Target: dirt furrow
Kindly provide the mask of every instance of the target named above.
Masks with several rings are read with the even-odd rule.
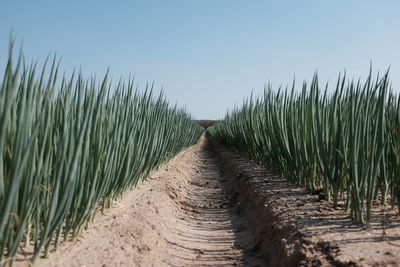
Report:
[[[203,145],[199,147],[199,151],[196,151],[190,166],[182,171],[189,173],[187,182],[181,192],[179,201],[180,205],[177,214],[177,223],[174,227],[174,234],[169,238],[174,239],[174,242],[169,241],[168,252],[172,256],[167,263],[172,265],[183,266],[193,265],[206,266],[215,266],[216,263],[221,266],[250,265],[255,265],[254,259],[245,254],[244,249],[250,245],[250,241],[248,236],[240,235],[245,227],[243,220],[237,214],[237,210],[235,210],[235,204],[230,197],[229,187],[227,181],[221,173],[221,169],[210,155],[206,147]]]
[[[77,241],[64,244],[55,252],[51,254],[49,259],[40,259],[36,266],[224,266],[264,266],[262,262],[252,251],[253,240],[247,229],[245,221],[239,216],[240,208],[231,196],[230,187],[215,159],[210,154],[204,137],[198,144],[181,153],[154,173],[150,177],[103,214],[99,214],[95,220]],[[16,266],[27,265],[21,260]]]

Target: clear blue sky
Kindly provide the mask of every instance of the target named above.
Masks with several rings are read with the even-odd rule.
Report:
[[[211,119],[223,117],[227,109],[239,104],[254,90],[255,95],[262,92],[264,85],[270,81],[275,86],[290,83],[294,74],[300,83],[303,79],[309,80],[317,69],[322,81],[335,80],[339,71],[346,69],[350,76],[364,77],[372,60],[375,69],[384,70],[391,65],[391,80],[395,89],[400,88],[400,0],[277,0],[273,1],[215,0],[103,1],[1,0],[0,5],[0,66],[4,67],[10,29],[13,28],[18,41],[23,41],[25,55],[29,59],[42,59],[55,52],[62,57],[62,69],[69,71],[80,66],[85,74],[96,73],[103,76],[108,66],[114,78],[134,74],[141,89],[148,82],[154,81],[157,88],[163,87],[169,100],[187,108],[198,119]]]

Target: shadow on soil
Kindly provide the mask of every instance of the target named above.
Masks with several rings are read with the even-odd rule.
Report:
[[[335,210],[328,202],[319,200],[319,196],[309,194],[303,189],[278,176],[271,174],[266,168],[227,149],[216,141],[213,137],[207,134],[207,145],[213,156],[217,159],[231,187],[234,202],[240,203],[240,211],[248,224],[250,232],[256,237],[253,252],[264,259],[269,266],[356,266],[355,261],[339,262],[336,258],[339,251],[338,247],[327,242],[312,240],[307,233],[307,226],[312,226],[312,236],[321,236],[333,232],[344,237],[339,240],[339,244],[370,242],[382,242],[383,238],[392,242],[400,240],[399,236],[369,236],[363,233],[356,238],[345,238],[352,231],[356,232],[365,231],[363,227],[353,224],[347,215],[343,210]],[[379,223],[371,224],[370,231],[395,228],[400,228],[400,217],[392,214],[375,214],[372,220]]]

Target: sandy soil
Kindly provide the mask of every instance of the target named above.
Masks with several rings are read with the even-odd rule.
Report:
[[[37,266],[264,266],[263,262],[253,253],[251,248],[254,241],[246,230],[246,225],[244,221],[238,214],[235,204],[230,198],[229,186],[215,160],[211,158],[206,148],[204,137],[198,144],[181,153],[153,174],[103,215],[99,214],[95,220],[77,241],[60,246],[58,250],[50,255],[49,259],[41,259],[37,262]],[[25,263],[19,262],[17,266]]]
[[[212,140],[214,151],[236,191],[237,197],[242,203],[245,217],[248,221],[253,233],[257,238],[256,243],[258,248],[270,266],[400,266],[400,216],[394,212],[375,209],[370,228],[352,223],[349,217],[343,209],[334,209],[331,204],[323,200],[317,195],[311,195],[301,188],[288,182],[280,177],[272,174],[264,167],[219,145],[216,141]]]

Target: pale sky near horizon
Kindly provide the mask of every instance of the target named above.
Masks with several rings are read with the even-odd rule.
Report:
[[[171,102],[183,106],[198,119],[219,119],[236,104],[240,105],[245,97],[249,97],[252,91],[257,95],[261,93],[265,84],[269,82],[274,86],[291,83],[295,74],[298,85],[304,79],[309,81],[317,69],[321,82],[335,81],[339,72],[345,69],[350,77],[366,77],[371,61],[374,69],[383,72],[390,66],[390,77],[395,91],[400,92],[400,0],[373,1],[369,0],[282,0],[278,1],[206,0],[89,1],[77,0],[64,1],[44,0],[0,0],[0,72],[4,69],[10,32],[12,28],[18,44],[23,43],[23,50],[28,60],[36,59],[42,62],[48,55],[56,52],[62,59],[61,69],[71,72],[74,67],[81,68],[87,76],[91,74],[103,75],[108,68],[115,79],[134,75],[142,90],[147,82],[154,82],[157,89],[163,87],[167,98]]]

